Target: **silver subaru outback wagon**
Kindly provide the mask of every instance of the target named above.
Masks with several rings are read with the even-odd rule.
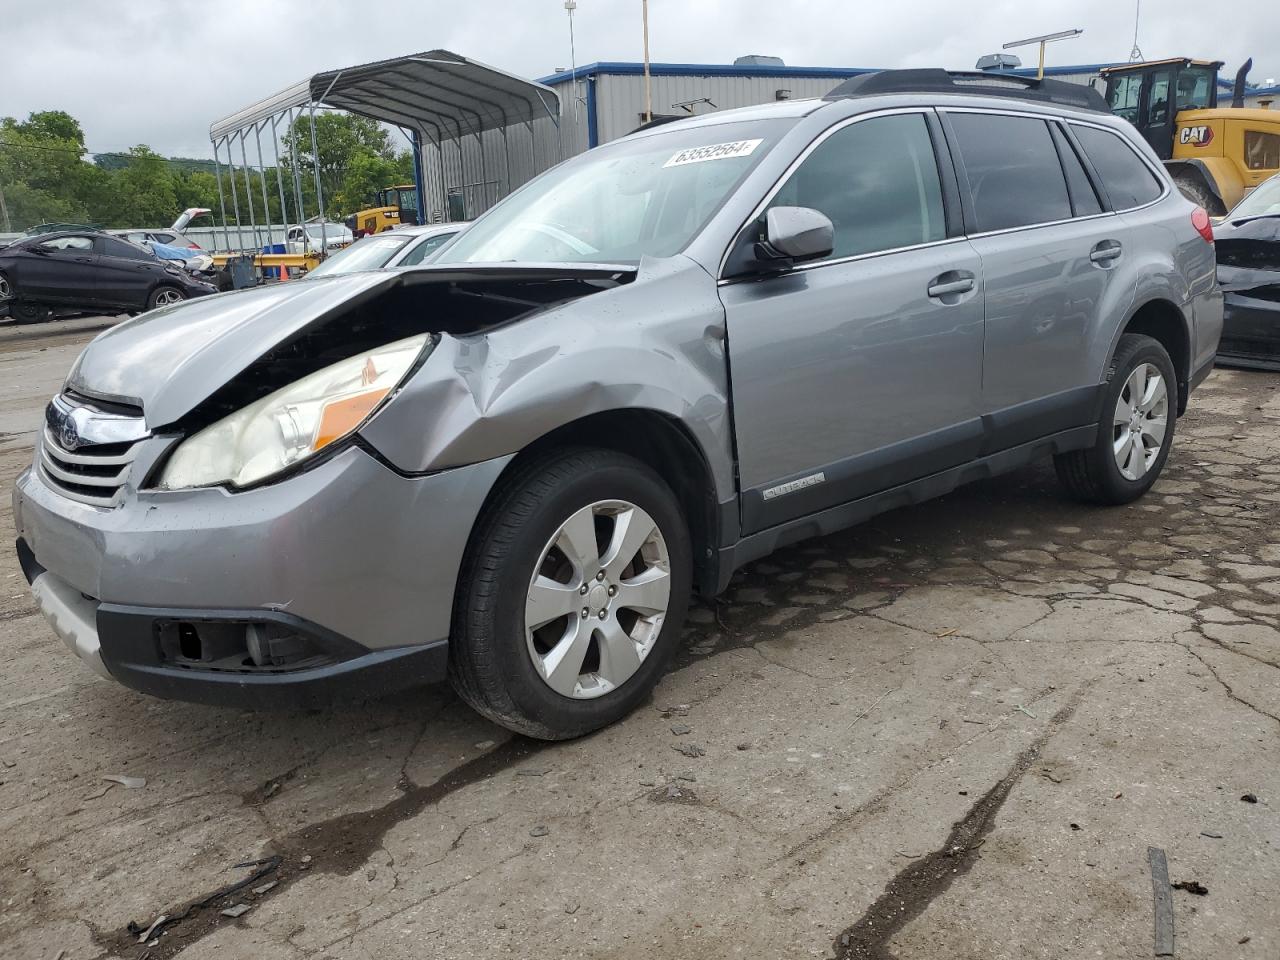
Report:
[[[1141,497],[1165,466],[1188,394],[1210,371],[1223,319],[1208,218],[1177,192],[1144,142],[1090,90],[1047,82],[995,86],[935,70],[872,74],[849,81],[824,98],[719,113],[642,131],[563,163],[504,200],[420,270],[346,275],[207,298],[154,311],[103,333],[87,347],[50,405],[35,459],[13,491],[19,557],[37,602],[57,634],[97,673],[149,694],[215,703],[314,705],[448,678],[469,704],[501,724],[539,738],[572,738],[622,717],[650,691],[676,646],[691,591],[715,595],[739,566],[787,544],[1051,455],[1069,495],[1111,505]]]

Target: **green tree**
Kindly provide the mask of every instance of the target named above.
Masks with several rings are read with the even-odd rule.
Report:
[[[378,190],[391,185],[413,181],[411,152],[397,152],[385,127],[371,119],[343,113],[325,113],[316,115],[315,133],[320,161],[319,168],[321,184],[326,203],[326,214],[331,219],[338,219],[369,206]],[[282,173],[289,179],[295,164],[301,177],[305,203],[310,213],[316,209],[310,116],[302,115],[297,118],[284,137],[284,153],[281,158]]]

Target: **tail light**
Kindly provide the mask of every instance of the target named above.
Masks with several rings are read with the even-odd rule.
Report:
[[[203,249],[196,243],[188,240],[186,246],[190,249],[199,250]]]
[[[1202,238],[1210,244],[1214,243],[1214,236],[1211,221],[1207,212],[1201,207],[1197,206],[1192,213],[1191,220],[1193,226]]]

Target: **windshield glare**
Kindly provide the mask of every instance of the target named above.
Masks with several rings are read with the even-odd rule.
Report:
[[[1280,215],[1280,177],[1272,177],[1260,185],[1243,199],[1229,214],[1228,219],[1232,221],[1255,217]]]
[[[410,237],[402,235],[383,234],[364,238],[328,258],[308,274],[311,276],[341,274],[378,269],[386,265],[393,255],[409,241]]]
[[[550,261],[555,262],[637,262],[642,256],[667,257],[683,249],[792,121],[775,120],[722,124],[656,133],[596,148],[546,173],[493,209],[444,250],[436,262]]]

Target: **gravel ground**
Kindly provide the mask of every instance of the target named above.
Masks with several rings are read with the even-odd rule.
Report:
[[[35,612],[11,553],[0,565],[0,893],[0,956],[18,958],[186,958],[655,957],[1058,958],[1152,956],[1153,910],[1147,847],[1165,849],[1172,881],[1201,883],[1208,894],[1172,894],[1178,958],[1280,956],[1280,597],[1280,375],[1218,371],[1195,396],[1163,478],[1143,501],[1125,508],[1091,509],[1061,499],[1047,465],[986,482],[838,535],[797,545],[741,571],[724,597],[693,609],[685,650],[648,705],[617,726],[577,742],[550,746],[512,738],[437,689],[329,712],[257,714],[153,700],[94,678],[65,652]],[[39,412],[100,320],[0,331],[0,475],[7,485],[28,462]],[[149,945],[127,930],[164,916],[182,916]],[[117,773],[147,781],[134,789],[102,779]],[[6,496],[0,524],[14,535]]]

